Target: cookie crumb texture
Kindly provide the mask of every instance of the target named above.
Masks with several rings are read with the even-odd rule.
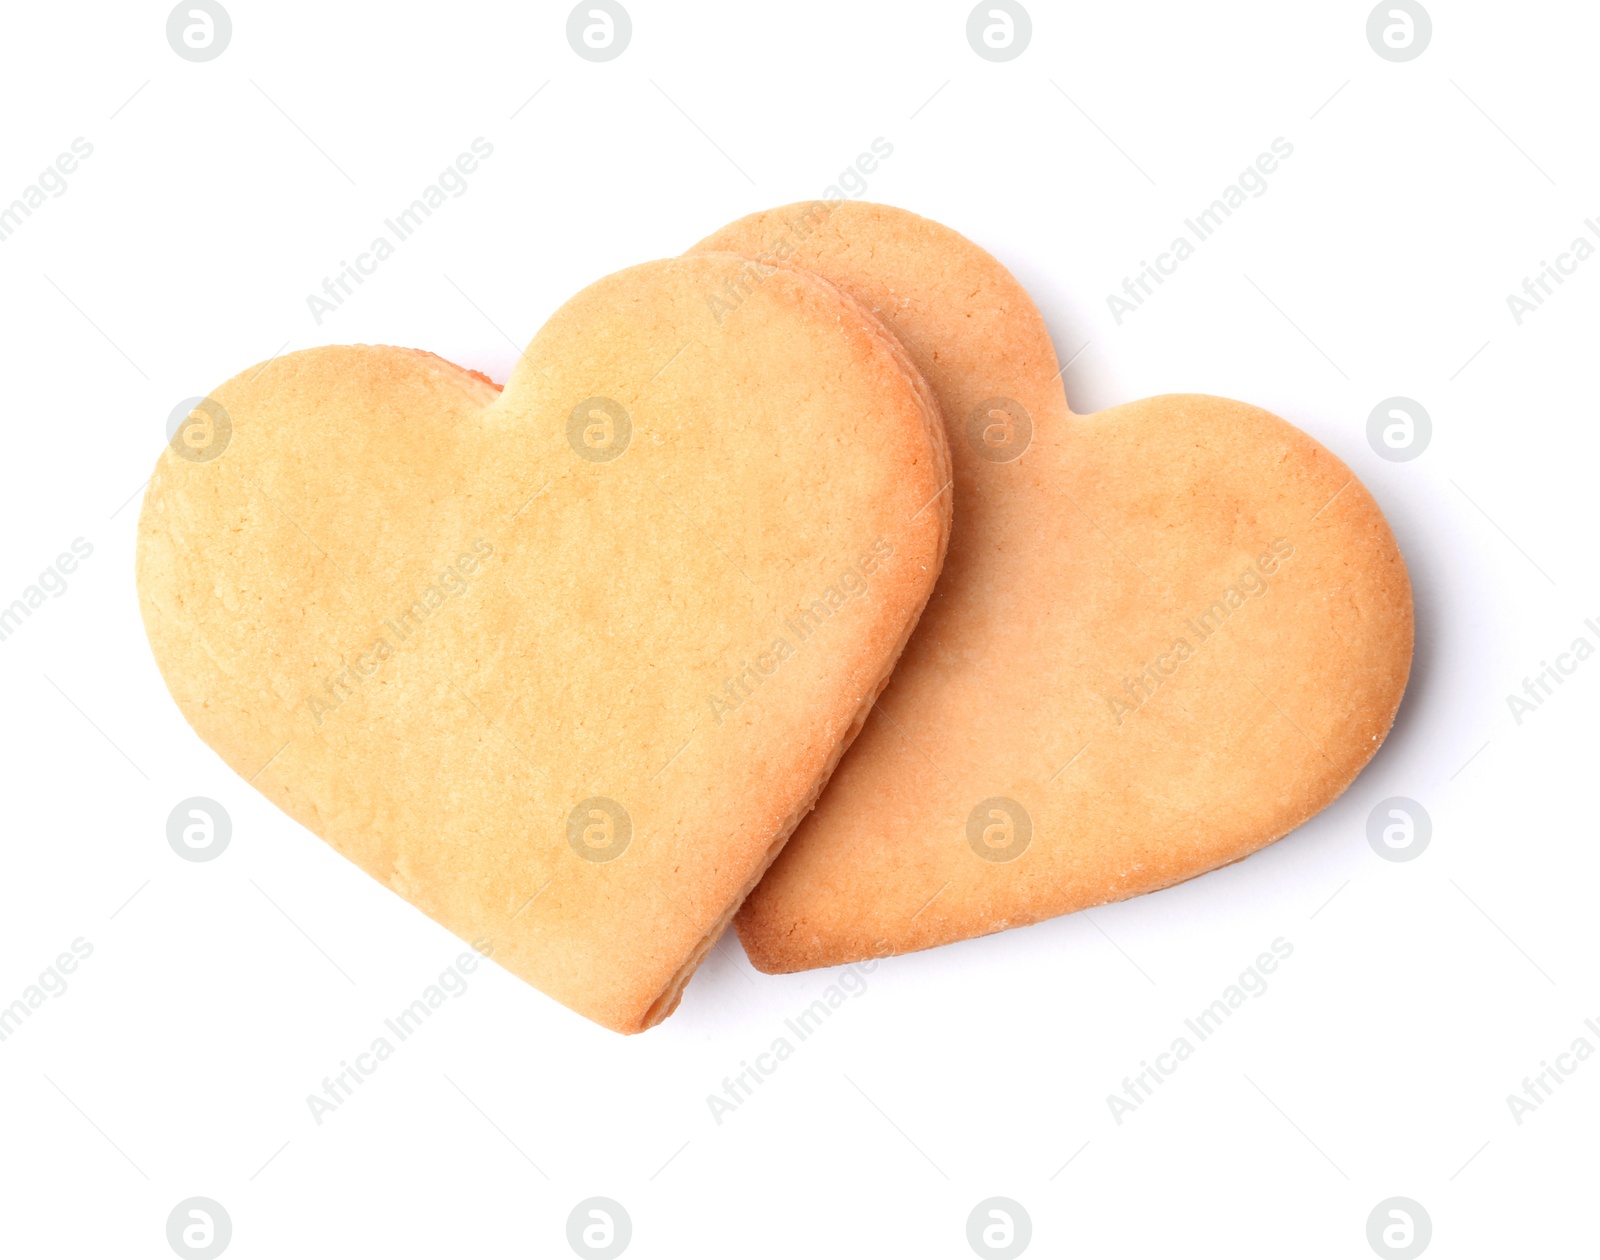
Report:
[[[239,375],[212,393],[231,418],[232,436],[219,457],[200,462],[162,453],[139,519],[138,584],[146,631],[169,689],[198,734],[263,794],[389,888],[568,1007],[616,1031],[635,1032],[669,1015],[694,967],[809,805],[898,656],[937,576],[949,531],[948,454],[930,395],[884,329],[829,285],[793,272],[770,276],[719,321],[707,300],[741,258],[713,255],[641,265],[604,279],[572,299],[541,329],[504,388],[424,352],[361,345],[295,352]]]

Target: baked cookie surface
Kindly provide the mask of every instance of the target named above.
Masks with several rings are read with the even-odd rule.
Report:
[[[1163,888],[1248,855],[1292,830],[1343,792],[1389,732],[1409,674],[1414,626],[1409,578],[1392,534],[1372,496],[1337,457],[1286,421],[1242,403],[1191,394],[1153,398],[1082,417],[1069,412],[1048,330],[1027,294],[995,258],[950,229],[896,208],[849,202],[793,205],[740,220],[697,245],[815,271],[851,293],[896,332],[940,398],[954,467],[954,525],[946,567],[892,680],[820,801],[735,919],[744,946],[759,969],[784,972],[927,948]]]
[[[730,313],[706,300],[744,260],[714,255],[652,263],[612,275],[572,298],[538,333],[504,387],[421,351],[365,346],[312,349],[268,361],[221,385],[161,454],[139,518],[138,582],[145,629],[169,689],[198,734],[269,799],[394,891],[571,1009],[615,1030],[635,1032],[669,1015],[693,969],[817,794],[902,649],[942,563],[949,523],[949,459],[933,399],[892,337],[843,293],[803,272],[765,275]]]

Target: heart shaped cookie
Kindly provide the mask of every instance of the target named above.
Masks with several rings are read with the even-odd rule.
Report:
[[[422,352],[380,347],[332,347],[278,357],[226,382],[190,416],[159,460],[139,519],[138,582],[146,631],[168,687],[193,728],[246,780],[382,883],[558,1001],[612,1029],[637,1032],[670,1014],[690,974],[813,800],[886,679],[934,583],[949,534],[948,456],[933,397],[892,337],[845,294],[807,273],[750,276],[743,258],[714,255],[646,264],[608,277],[571,299],[539,332],[504,387]],[[712,301],[732,277],[741,287],[736,309]]]
[[[1160,889],[1251,854],[1333,801],[1369,760],[1390,728],[1408,677],[1414,624],[1407,571],[1379,507],[1340,459],[1282,419],[1241,403],[1203,396],[1158,397],[1082,417],[1069,412],[1048,330],[1026,292],[993,257],[953,231],[901,210],[857,203],[810,203],[758,214],[729,226],[696,246],[812,270],[856,296],[898,334],[941,401],[954,461],[955,524],[947,563],[926,612],[874,714],[817,805],[735,920],[750,958],[764,971],[789,971],[926,948]]]

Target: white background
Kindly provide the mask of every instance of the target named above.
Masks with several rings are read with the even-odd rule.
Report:
[[[992,65],[967,46],[967,3],[630,3],[633,43],[607,65],[580,60],[565,40],[565,3],[339,4],[228,0],[234,37],[216,61],[191,65],[167,46],[165,4],[7,5],[0,30],[0,206],[81,135],[95,152],[0,250],[0,385],[6,422],[0,603],[9,603],[78,536],[94,554],[0,649],[6,816],[0,884],[0,1003],[10,1003],[79,936],[94,953],[0,1048],[0,1254],[167,1257],[166,1215],[192,1194],[223,1203],[234,1224],[229,1256],[562,1256],[570,1209],[591,1194],[617,1199],[634,1221],[629,1256],[968,1256],[967,1213],[992,1194],[1025,1206],[1037,1256],[1365,1257],[1368,1212],[1394,1194],[1425,1205],[1437,1256],[1592,1255],[1600,1056],[1518,1126],[1505,1100],[1600,1017],[1595,927],[1595,701],[1600,662],[1590,661],[1518,726],[1505,699],[1597,619],[1594,356],[1600,260],[1592,260],[1518,327],[1504,299],[1600,215],[1595,6],[1432,1],[1432,46],[1408,64],[1383,61],[1366,42],[1367,3],[1032,4],[1033,43],[1016,61]],[[705,1101],[836,976],[758,976],[731,935],[701,970],[672,1020],[633,1039],[592,1026],[491,965],[319,1127],[304,1101],[461,951],[456,941],[269,806],[197,740],[167,695],[144,641],[132,580],[137,502],[174,406],[282,349],[349,341],[425,347],[503,380],[521,347],[566,296],[620,266],[679,252],[734,216],[818,193],[880,135],[894,146],[865,194],[947,222],[993,252],[1029,287],[1050,323],[1078,412],[1176,389],[1234,396],[1272,409],[1327,443],[1372,487],[1399,536],[1415,585],[1419,639],[1411,686],[1392,738],[1344,798],[1297,833],[1247,861],[1159,895],[879,965],[866,987],[719,1126]],[[1294,156],[1138,313],[1116,326],[1105,298],[1280,135]],[[1278,936],[1295,948],[1270,983],[1133,1115],[1116,1124],[1105,1100]],[[480,135],[495,155],[321,328],[304,299]],[[1433,416],[1433,442],[1414,462],[1380,460],[1365,438],[1369,411],[1392,394],[1416,398]],[[182,862],[164,836],[168,812],[194,794],[224,803],[235,834],[219,860]],[[1368,812],[1394,794],[1425,806],[1434,839],[1414,862],[1384,862],[1366,842]]]

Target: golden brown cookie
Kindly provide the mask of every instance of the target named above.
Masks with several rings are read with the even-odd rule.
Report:
[[[817,794],[897,659],[938,574],[948,534],[948,456],[933,399],[891,336],[847,296],[808,273],[776,272],[748,285],[736,309],[714,313],[708,299],[745,260],[713,255],[645,264],[606,278],[569,300],[539,332],[504,387],[421,351],[337,346],[279,357],[233,378],[192,414],[159,460],[139,519],[138,578],[145,628],[169,689],[200,736],[271,800],[395,892],[573,1010],[618,1031],[640,1031],[671,1013],[689,976]]]
[[[1388,733],[1409,674],[1413,631],[1410,582],[1392,534],[1372,497],[1339,458],[1280,418],[1241,403],[1190,394],[1155,398],[1080,417],[1069,412],[1051,339],[1028,294],[992,256],[950,229],[889,206],[811,203],[753,215],[697,245],[812,270],[852,293],[897,333],[940,399],[954,459],[955,522],[945,571],[888,688],[818,804],[735,920],[757,967],[778,973],[921,949],[1160,889],[1245,856],[1287,833],[1340,795]]]

